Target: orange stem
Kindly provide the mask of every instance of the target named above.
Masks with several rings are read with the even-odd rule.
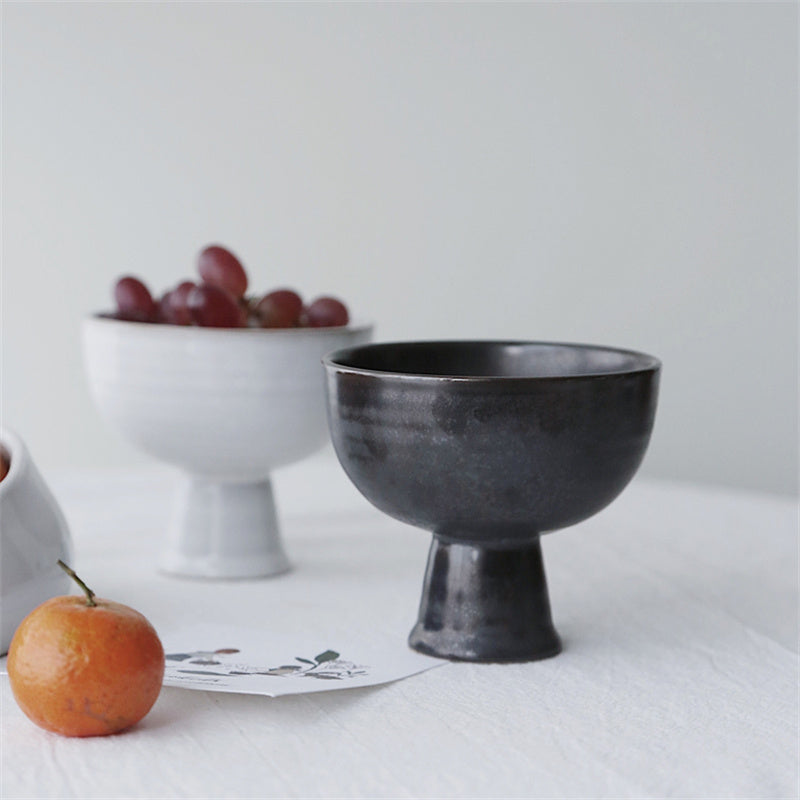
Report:
[[[65,564],[62,560],[58,559],[57,563],[72,579],[76,581],[86,595],[88,606],[92,607],[97,605],[94,599],[95,594],[80,578],[70,567]]]

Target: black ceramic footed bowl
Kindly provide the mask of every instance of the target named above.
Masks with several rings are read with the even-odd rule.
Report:
[[[417,622],[408,641],[417,650],[444,657],[480,661],[522,661],[556,655],[562,647],[552,623],[539,534],[576,524],[606,507],[632,479],[647,449],[656,410],[660,362],[647,354],[598,346],[534,342],[444,341],[371,344],[338,351],[325,357],[329,422],[335,451],[346,473],[364,496],[387,515],[434,533]]]

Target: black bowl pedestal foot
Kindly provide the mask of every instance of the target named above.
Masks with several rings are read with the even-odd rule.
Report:
[[[418,620],[409,637],[409,646],[423,653],[448,659],[481,662],[521,662],[542,659],[557,655],[561,650],[561,642],[552,622],[546,579],[539,537],[521,544],[505,547],[458,542],[434,536],[429,555]]]

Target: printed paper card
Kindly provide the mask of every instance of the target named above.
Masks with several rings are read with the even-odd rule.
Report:
[[[324,639],[315,634],[306,637],[265,637],[263,632],[245,628],[205,626],[198,625],[161,636],[167,658],[164,685],[199,690],[277,696],[370,686],[398,680],[447,663],[415,652],[400,642],[396,647],[377,646],[353,639],[349,641]]]

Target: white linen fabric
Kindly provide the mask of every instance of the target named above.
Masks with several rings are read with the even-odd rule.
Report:
[[[608,509],[579,525],[542,539],[555,623],[564,641],[564,653],[546,661],[507,665],[451,663],[384,686],[274,698],[165,688],[152,711],[138,726],[117,736],[83,740],[63,738],[37,729],[16,706],[6,677],[2,677],[2,797],[7,798],[790,798],[798,797],[798,507],[791,499],[638,479]],[[223,582],[171,578],[157,573],[156,560],[169,514],[174,475],[161,468],[136,474],[55,476],[50,482],[73,530],[76,570],[98,594],[139,608],[158,628],[194,622],[259,625],[266,637],[318,630],[329,636],[363,637],[374,645],[404,641],[415,619],[430,535],[383,516],[354,491],[329,451],[275,474],[275,492],[293,572],[273,579]]]

